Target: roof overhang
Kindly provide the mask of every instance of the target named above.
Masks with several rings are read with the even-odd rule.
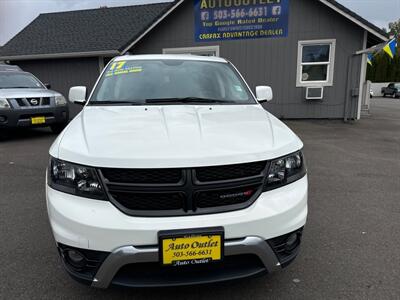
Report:
[[[47,54],[38,54],[30,55],[8,56],[0,56],[0,60],[18,61],[19,60],[31,60],[46,59],[69,58],[90,57],[107,56],[111,56],[120,55],[120,52],[117,50],[108,50],[106,51],[102,51],[80,52],[63,53]]]

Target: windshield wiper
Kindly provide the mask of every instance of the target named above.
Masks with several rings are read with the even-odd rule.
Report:
[[[195,97],[186,97],[182,98],[162,98],[150,99],[146,99],[146,103],[150,104],[159,103],[235,103],[234,101],[226,100],[214,99]]]
[[[119,105],[123,104],[136,105],[144,104],[144,101],[124,101],[118,100],[114,101],[110,100],[105,100],[107,101],[89,101],[88,105]]]

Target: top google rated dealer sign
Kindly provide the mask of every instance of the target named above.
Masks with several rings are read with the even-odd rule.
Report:
[[[286,37],[288,33],[289,0],[194,0],[195,10],[195,40],[199,42],[242,39],[269,38]]]

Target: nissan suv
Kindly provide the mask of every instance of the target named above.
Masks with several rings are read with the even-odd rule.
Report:
[[[263,108],[259,103],[272,100],[272,89],[267,86],[256,87],[256,97],[235,67],[223,58],[182,55],[141,55],[119,57],[112,60],[104,70],[89,97],[85,86],[71,87],[69,95],[70,102],[85,105],[83,109],[58,137],[50,149],[50,159],[47,174],[46,194],[49,219],[61,260],[66,270],[73,278],[97,288],[106,288],[112,285],[132,287],[176,286],[225,281],[273,272],[289,265],[297,256],[307,215],[307,195],[308,185],[302,142],[290,129]]]
[[[50,86],[46,86],[33,75],[18,68],[19,67],[0,64],[0,130],[3,134],[8,129],[49,126],[54,133],[60,133],[66,125],[69,119],[68,107],[66,99],[60,93],[50,90]]]

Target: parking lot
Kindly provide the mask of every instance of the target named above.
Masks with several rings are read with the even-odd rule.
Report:
[[[78,299],[82,298],[111,299],[277,299],[398,299],[400,292],[400,125],[400,99],[375,98],[372,104],[371,115],[358,122],[345,124],[341,121],[289,121],[285,122],[304,140],[310,180],[309,215],[300,256],[293,264],[283,271],[269,276],[225,284],[169,289],[153,289],[135,290],[121,289],[95,290],[72,281],[62,269],[56,250],[47,217],[44,188],[45,170],[48,160],[48,149],[56,136],[45,129],[20,132],[0,143],[0,299]]]

